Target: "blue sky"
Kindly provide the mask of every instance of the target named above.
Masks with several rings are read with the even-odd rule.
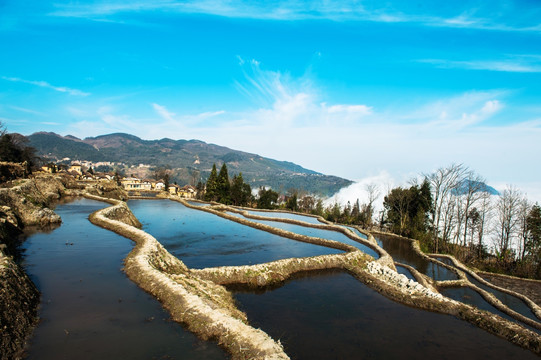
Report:
[[[96,1],[32,1],[0,0],[0,120],[13,132],[28,134],[38,131],[51,131],[83,137],[123,131],[145,138],[198,139],[281,160],[292,161],[310,169],[355,180],[375,179],[398,184],[421,172],[428,172],[453,162],[465,164],[483,175],[492,186],[516,185],[532,199],[541,202],[541,4],[537,1],[283,1],[174,1],[170,0]]]

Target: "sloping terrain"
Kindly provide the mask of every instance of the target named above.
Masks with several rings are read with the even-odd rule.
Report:
[[[200,177],[205,181],[214,163],[219,167],[226,162],[231,177],[241,171],[245,180],[253,187],[268,186],[280,191],[286,191],[292,188],[326,196],[330,196],[341,188],[350,185],[351,181],[338,177],[321,174],[287,161],[279,161],[213,144],[209,144],[198,140],[174,140],[166,138],[158,140],[144,140],[132,135],[119,133],[81,139],[69,135],[64,137],[54,133],[39,132],[28,136],[30,145],[36,148],[40,156],[58,160],[65,158],[77,160],[121,162],[129,166],[133,165],[146,164],[152,167],[164,166],[172,169],[172,178],[180,184],[189,183],[193,173],[199,171]]]

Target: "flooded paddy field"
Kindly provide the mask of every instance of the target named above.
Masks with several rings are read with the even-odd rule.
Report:
[[[312,244],[296,241],[246,226],[234,222],[209,213],[188,208],[180,203],[168,200],[156,200],[152,201],[138,200],[131,200],[127,202],[135,215],[143,225],[143,230],[154,236],[168,251],[183,261],[190,268],[200,268],[231,265],[248,265],[261,263],[293,257],[305,257],[341,253],[342,251]]]
[[[60,205],[56,210],[64,220],[63,225],[49,233],[31,234],[23,245],[23,265],[43,293],[40,323],[27,350],[28,358],[39,359],[103,358],[164,359],[220,359],[230,357],[214,343],[200,340],[177,323],[172,322],[156,300],[138,288],[121,272],[122,260],[133,247],[131,240],[93,225],[86,219],[90,213],[108,205],[95,201],[79,199],[71,203]],[[389,359],[425,359],[429,357],[441,359],[515,358],[525,359],[538,358],[535,354],[454,317],[411,308],[388,299],[345,272],[336,270],[301,272],[289,280],[274,287],[255,290],[242,287],[230,287],[240,310],[245,311],[251,325],[264,331],[283,344],[286,353],[293,359],[353,359],[366,358]],[[262,231],[168,200],[130,200],[128,204],[143,225],[144,230],[154,236],[172,253],[185,262],[188,267],[201,268],[212,266],[254,264],[278,259],[342,253],[335,249],[299,242]],[[270,225],[299,233],[335,240],[344,237],[355,246],[361,245],[339,232],[268,221]],[[388,252],[401,258],[397,261],[431,272],[430,265],[411,256],[410,250]],[[476,295],[461,289],[445,289],[450,297],[467,303]],[[491,305],[476,298],[473,304],[482,309]],[[412,278],[408,268],[397,266],[398,272]]]
[[[356,247],[376,259],[379,259],[379,254],[373,249],[365,245],[350,238],[344,234],[338,231],[321,229],[287,223],[277,221],[257,220],[251,219],[252,221],[264,224],[303,235],[338,241]]]
[[[411,266],[420,272],[438,281],[449,280],[457,280],[458,276],[455,272],[428,260],[413,251],[409,241],[404,241],[400,239],[392,237],[389,237],[382,235],[375,236],[378,245],[387,251],[394,261]]]
[[[517,297],[499,290],[493,288],[482,283],[469,274],[466,274],[468,279],[471,283],[484,290],[493,294],[497,298],[505,305],[511,309],[531,319],[539,322],[540,321],[535,315],[532,311],[530,307],[523,301]]]
[[[522,294],[528,297],[538,305],[541,306],[541,281],[537,280],[522,279],[516,278],[509,278],[504,276],[500,276],[496,274],[484,273],[477,274],[487,281],[497,286],[507,288]]]
[[[276,218],[280,218],[296,220],[307,222],[313,224],[322,224],[317,217],[286,212],[268,211],[247,210],[247,213],[251,215],[267,217]]]
[[[219,359],[229,358],[227,354],[213,342],[203,341],[173,321],[157,300],[137,287],[121,270],[123,260],[134,245],[131,241],[114,233],[93,225],[88,220],[89,213],[110,205],[105,203],[84,199],[77,199],[72,202],[60,205],[54,210],[64,219],[61,226],[47,233],[36,233],[29,235],[21,247],[23,266],[42,294],[40,312],[40,321],[26,350],[28,359]]]
[[[283,344],[286,352],[293,359],[425,359],[429,358],[446,359],[512,358],[521,359],[538,358],[534,354],[486,332],[468,323],[449,316],[416,309],[391,301],[344,272],[327,271],[309,274],[288,281],[281,287],[264,292],[257,292],[234,289],[239,308],[247,313],[249,321],[256,327],[260,327]]]

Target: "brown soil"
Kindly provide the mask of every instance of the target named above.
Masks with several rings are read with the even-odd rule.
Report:
[[[524,279],[496,274],[492,274],[483,272],[479,272],[478,275],[484,279],[500,287],[508,289],[524,295],[529,298],[538,305],[541,306],[541,281],[532,280]]]

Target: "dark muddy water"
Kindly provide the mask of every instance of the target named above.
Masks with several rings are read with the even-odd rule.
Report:
[[[389,300],[345,273],[330,271],[316,275],[297,278],[272,291],[255,293],[236,291],[235,296],[240,308],[246,312],[250,322],[281,341],[288,355],[293,359],[449,359],[538,359],[536,355],[454,317],[414,309]]]
[[[29,359],[222,359],[229,357],[215,343],[202,341],[170,319],[169,314],[162,309],[161,304],[130,281],[121,270],[122,260],[133,247],[133,242],[121,236],[93,225],[87,220],[89,213],[109,205],[86,199],[78,199],[72,202],[60,205],[55,210],[63,219],[62,226],[48,233],[35,233],[29,236],[22,245],[22,264],[42,293],[41,309],[39,313],[41,320],[30,342],[27,353]]]
[[[243,225],[234,222],[206,212],[188,208],[180,203],[168,200],[131,200],[127,203],[136,216],[143,224],[143,229],[155,237],[166,249],[184,262],[188,267],[199,268],[232,265],[245,265],[262,263],[292,257],[304,257],[320,255],[342,253],[339,250],[288,239]]]
[[[376,240],[380,246],[388,252],[393,258],[397,262],[412,266],[418,271],[427,275],[438,281],[447,280],[458,280],[458,275],[454,272],[444,267],[434,263],[415,253],[412,249],[409,241],[403,241],[403,240],[391,237],[387,237],[382,235],[383,236],[375,236]]]

